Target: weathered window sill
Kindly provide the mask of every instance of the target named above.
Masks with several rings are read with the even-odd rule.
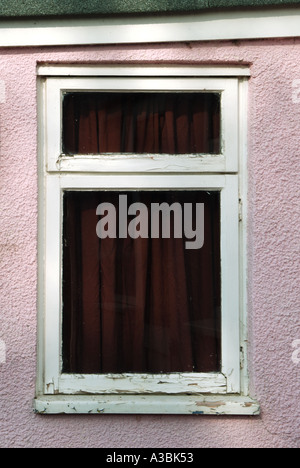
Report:
[[[258,402],[248,397],[237,395],[218,395],[214,396],[206,395],[193,396],[183,395],[170,396],[160,395],[100,395],[96,396],[84,395],[64,395],[44,395],[36,397],[34,401],[34,412],[40,414],[145,414],[210,415],[233,415],[254,416],[260,414],[260,408]]]

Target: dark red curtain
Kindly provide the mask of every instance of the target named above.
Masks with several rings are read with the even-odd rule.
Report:
[[[150,154],[181,154],[210,153],[214,154],[220,152],[220,98],[218,94],[210,93],[69,93],[64,96],[63,107],[63,151],[67,154],[129,153]]]
[[[100,218],[96,214],[97,205],[106,201],[118,208],[119,192],[68,192],[64,193],[63,286],[63,371],[72,373],[173,372],[207,372],[220,370],[220,217],[219,194],[215,192],[148,192],[127,192],[128,204],[138,201],[144,203],[149,209],[152,203],[205,203],[205,243],[200,250],[186,250],[185,239],[151,239],[112,238],[99,239],[96,234],[96,225]],[[218,94],[201,93],[66,93],[63,104],[63,146],[65,154],[121,153],[219,153],[220,101]]]
[[[66,192],[64,198],[64,223],[63,344],[64,371],[77,373],[168,372],[208,372],[220,370],[220,269],[219,194],[214,192],[127,192],[128,205],[138,200],[150,208],[151,203],[193,203],[205,203],[205,245],[199,250],[186,250],[185,239],[152,239],[112,238],[98,239],[95,228],[100,217],[95,214],[98,203],[109,202],[118,208],[119,192]]]

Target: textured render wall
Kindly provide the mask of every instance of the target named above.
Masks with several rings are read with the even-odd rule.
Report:
[[[300,136],[300,96],[297,91],[300,81],[300,41],[254,41],[242,43],[214,43],[146,46],[0,50],[0,57],[0,292],[0,447],[280,447],[300,447],[300,408],[299,387],[300,365],[292,361],[293,342],[300,338],[299,248],[300,244],[299,224],[300,218],[299,196],[300,190],[299,176],[300,168],[299,140]],[[251,63],[251,74],[249,104],[249,208],[248,249],[249,269],[248,288],[249,322],[250,372],[252,394],[261,402],[262,413],[260,417],[120,416],[100,415],[62,416],[44,416],[32,414],[32,401],[35,389],[37,290],[37,154],[36,63],[45,62],[86,62],[225,63]]]

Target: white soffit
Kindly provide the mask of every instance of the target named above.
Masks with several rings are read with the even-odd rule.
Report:
[[[152,17],[107,19],[78,19],[20,20],[16,21],[0,20],[0,47],[52,46],[61,45],[122,44],[171,42],[252,39],[300,37],[300,8],[292,8],[290,9],[277,9],[211,12],[192,15],[181,15]]]

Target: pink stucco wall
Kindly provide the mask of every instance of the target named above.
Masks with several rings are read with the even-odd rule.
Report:
[[[0,447],[286,447],[300,447],[300,363],[292,362],[293,342],[300,339],[300,230],[300,177],[300,104],[295,86],[300,78],[300,40],[262,41],[143,46],[121,46],[56,48],[0,49],[0,292],[0,339],[2,346],[0,365]],[[262,412],[259,417],[124,416],[92,415],[44,416],[33,414],[32,401],[35,392],[37,324],[37,121],[36,66],[38,62],[57,62],[188,63],[251,64],[251,72],[249,104],[249,195],[248,261],[249,265],[248,290],[249,319],[250,379],[252,395],[260,401]]]

